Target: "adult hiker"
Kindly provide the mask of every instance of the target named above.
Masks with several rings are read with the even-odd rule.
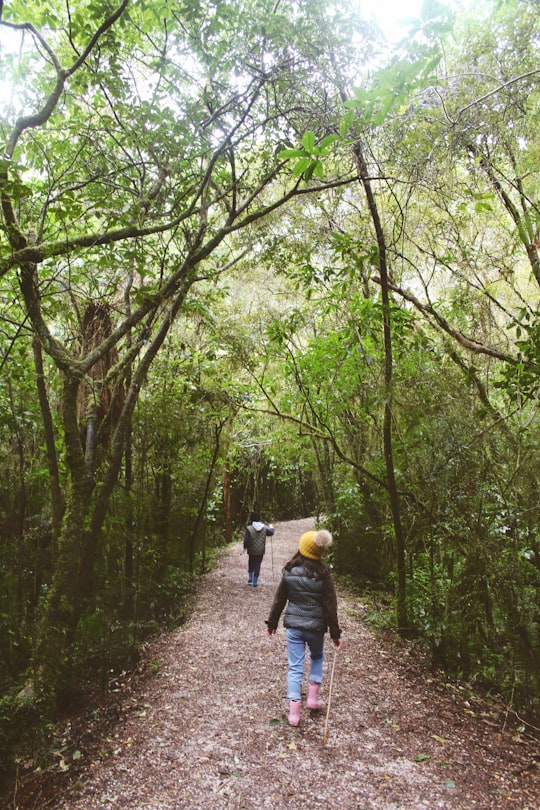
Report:
[[[325,529],[305,532],[300,538],[298,550],[286,564],[267,621],[267,634],[271,637],[276,633],[281,613],[287,603],[283,623],[286,630],[288,661],[287,696],[289,702],[288,722],[292,726],[298,726],[300,721],[301,695],[306,645],[310,652],[310,664],[309,681],[306,705],[308,709],[315,710],[323,708],[319,698],[319,690],[322,682],[325,634],[328,629],[336,652],[342,648],[341,631],[338,621],[336,591],[330,571],[321,559],[325,551],[332,544],[332,535]]]
[[[266,537],[274,535],[274,528],[271,524],[267,525],[262,521],[258,512],[252,511],[250,518],[250,523],[246,528],[244,536],[243,545],[248,554],[248,584],[252,584],[255,589],[258,585],[258,580],[260,573],[261,564],[265,553],[266,543]]]

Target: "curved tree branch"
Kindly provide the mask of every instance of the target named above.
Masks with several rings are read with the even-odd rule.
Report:
[[[90,40],[87,46],[79,58],[67,69],[62,67],[54,52],[40,32],[30,23],[8,26],[14,29],[29,30],[35,36],[50,58],[56,73],[56,80],[55,87],[46,100],[42,108],[37,113],[19,118],[16,122],[6,148],[6,156],[11,159],[20,136],[26,129],[35,128],[44,124],[49,118],[54,110],[63,91],[67,79],[75,73],[84,63],[104,33],[111,28],[123,13],[127,7],[129,0],[124,0],[121,4],[99,27]]]
[[[11,247],[16,251],[23,249],[29,245],[29,241],[21,232],[11,197],[4,192],[4,186],[8,179],[9,168],[18,142],[24,130],[40,127],[47,122],[56,108],[65,86],[67,80],[85,61],[101,37],[117,20],[124,12],[130,0],[124,0],[117,10],[105,20],[92,37],[84,52],[73,64],[70,68],[63,68],[52,49],[39,31],[30,22],[18,25],[1,23],[15,29],[29,30],[38,41],[50,58],[56,73],[56,79],[54,88],[45,101],[41,109],[36,113],[18,118],[12,131],[6,146],[0,172],[1,203]],[[36,262],[41,259],[22,259],[23,263],[27,261]],[[4,274],[0,264],[0,277]]]
[[[455,120],[456,122],[463,113],[503,90],[524,79],[540,74],[540,69],[535,69],[522,74],[499,85],[492,90],[476,99],[471,102],[457,111]]]
[[[390,281],[389,288],[403,299],[412,303],[417,310],[429,318],[434,320],[438,326],[464,348],[473,353],[478,354],[482,354],[500,360],[504,362],[513,364],[517,363],[516,358],[507,353],[491,347],[486,346],[464,335],[452,326],[433,306],[422,303],[418,298],[395,283]],[[379,277],[373,275],[372,280],[380,285],[381,281]],[[527,368],[535,368],[530,363]]]

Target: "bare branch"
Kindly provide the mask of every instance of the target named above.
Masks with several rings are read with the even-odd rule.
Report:
[[[499,85],[492,90],[480,97],[474,100],[459,110],[456,115],[456,122],[463,113],[503,90],[524,79],[540,74],[540,69],[535,69],[520,75],[510,80]]]
[[[518,361],[512,355],[484,345],[464,335],[456,329],[441,315],[430,305],[423,304],[418,298],[398,285],[391,281],[389,284],[390,289],[404,299],[413,304],[416,309],[429,318],[434,320],[439,327],[453,338],[464,348],[471,352],[488,356],[509,363],[514,364]],[[380,278],[373,275],[372,280],[376,283],[380,284]]]

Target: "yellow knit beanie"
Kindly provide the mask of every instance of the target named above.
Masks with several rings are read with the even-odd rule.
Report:
[[[308,531],[301,536],[299,543],[299,552],[306,558],[315,560],[320,559],[327,547],[331,545],[332,541],[332,536],[328,530],[320,530],[318,531]]]

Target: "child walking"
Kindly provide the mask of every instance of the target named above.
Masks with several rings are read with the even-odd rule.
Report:
[[[286,629],[288,660],[287,696],[289,700],[289,712],[288,721],[291,726],[298,726],[300,721],[301,694],[306,646],[310,653],[310,671],[306,707],[313,710],[320,709],[319,690],[322,680],[325,634],[328,629],[337,652],[342,648],[341,632],[337,615],[337,597],[330,571],[320,559],[332,542],[332,535],[326,530],[305,532],[300,538],[298,550],[286,564],[267,621],[267,634],[272,637],[276,632],[281,613],[287,603],[283,623]]]
[[[267,525],[262,521],[258,512],[253,511],[250,516],[250,524],[246,527],[244,535],[243,546],[248,554],[248,583],[257,589],[262,561],[265,553],[266,543],[266,536],[274,536],[274,528],[271,524]]]

